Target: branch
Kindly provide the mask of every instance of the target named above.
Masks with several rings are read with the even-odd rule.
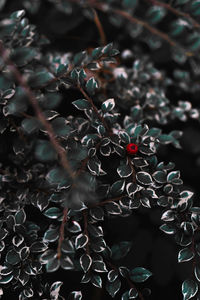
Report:
[[[183,12],[176,9],[169,4],[167,3],[162,2],[155,0],[146,0],[144,1],[150,2],[154,5],[160,6],[165,8],[175,14],[175,15],[184,17],[190,20],[194,27],[196,28],[200,28],[200,24],[193,18],[192,18],[190,14],[186,13]]]
[[[103,124],[107,131],[109,135],[112,135],[112,133],[110,129],[104,119],[103,116],[100,115],[96,106],[94,105],[93,101],[82,88],[83,87],[78,86],[80,87],[78,87],[80,91],[89,103],[90,103],[98,118]]]
[[[100,38],[101,39],[101,43],[102,45],[106,45],[107,44],[106,37],[104,32],[103,27],[100,21],[97,13],[95,9],[92,9],[94,14],[94,21],[96,25],[99,32]]]
[[[7,50],[5,49],[2,41],[0,41],[0,52],[4,62],[7,64],[11,72],[14,76],[16,80],[24,89],[28,97],[28,99],[33,108],[38,119],[45,128],[49,137],[50,141],[54,148],[60,158],[60,163],[61,165],[67,172],[73,179],[75,175],[72,170],[66,157],[66,152],[64,148],[60,145],[56,139],[53,129],[51,125],[45,118],[38,104],[38,102],[34,94],[29,87],[26,82],[23,76],[19,71],[13,62],[9,59],[9,55]]]
[[[61,257],[61,249],[62,243],[64,239],[64,231],[65,225],[67,221],[68,208],[64,208],[63,213],[63,217],[62,222],[60,227],[60,231],[58,244],[57,251],[57,258],[60,259]]]

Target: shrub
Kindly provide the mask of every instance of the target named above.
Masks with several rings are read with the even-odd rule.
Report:
[[[192,200],[193,192],[184,186],[180,173],[168,155],[161,161],[163,147],[183,151],[180,142],[182,135],[180,122],[192,120],[198,124],[200,118],[197,100],[199,95],[200,4],[198,0],[177,0],[170,3],[153,0],[135,1],[124,0],[120,1],[28,1],[17,2],[1,1],[0,44],[0,68],[1,118],[0,122],[1,144],[0,198],[1,208],[0,250],[1,254],[0,278],[1,296],[8,297],[9,289],[20,299],[82,299],[81,284],[65,298],[59,294],[63,278],[73,273],[81,275],[79,282],[99,288],[105,288],[110,298],[143,300],[151,294],[149,283],[154,274],[148,267],[137,264],[133,267],[131,262],[125,263],[125,257],[132,248],[134,239],[113,242],[107,238],[109,223],[117,219],[118,225],[128,218],[142,217],[143,212],[157,209],[161,217],[159,227],[162,232],[173,236],[178,248],[178,263],[190,261],[191,275],[185,276],[182,286],[182,296],[184,300],[192,298],[199,299],[200,266],[198,262],[200,251],[198,232],[200,227],[200,207]],[[48,24],[55,34],[65,35],[68,30],[78,32],[81,25],[88,34],[96,37],[95,46],[82,45],[81,39],[77,49],[54,50],[53,41],[37,31],[37,26],[29,23],[25,10],[31,19],[40,25],[41,14],[46,10],[53,22]],[[53,283],[48,274],[62,269],[66,272]],[[111,27],[114,31],[113,42],[106,42]],[[182,95],[187,95],[192,100],[181,99]]]

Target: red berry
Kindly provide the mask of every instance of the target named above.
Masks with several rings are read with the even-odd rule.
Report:
[[[132,143],[131,143],[127,145],[126,148],[127,152],[129,155],[133,155],[137,153],[138,151],[138,146],[136,144]]]

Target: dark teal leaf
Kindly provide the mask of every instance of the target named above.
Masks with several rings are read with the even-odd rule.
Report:
[[[183,300],[187,300],[190,299],[195,296],[198,290],[198,286],[196,282],[191,279],[187,279],[183,282],[182,287]]]
[[[88,242],[88,236],[82,233],[78,235],[75,240],[75,247],[76,249],[83,248]]]
[[[27,119],[29,118],[23,119],[23,120],[21,124],[21,125],[23,129],[27,134],[31,134],[37,132],[40,128],[40,123],[37,119],[33,117],[34,118],[31,118]]]
[[[121,178],[125,178],[130,176],[131,175],[133,171],[130,165],[129,164],[127,165],[122,165],[117,168],[117,172]]]
[[[35,155],[37,159],[44,162],[49,161],[55,160],[57,158],[57,154],[55,150],[49,141],[43,140],[37,140],[35,150]]]
[[[91,283],[95,286],[99,288],[102,288],[102,280],[100,276],[98,275],[94,275],[93,277],[92,275]]]
[[[49,228],[44,234],[44,241],[47,242],[52,242],[56,241],[59,237],[59,232],[58,228]]]
[[[115,106],[115,102],[113,98],[111,99],[109,99],[103,102],[101,106],[101,108],[104,114],[105,113],[111,111]]]
[[[139,182],[140,183],[145,185],[149,185],[153,182],[150,174],[146,172],[142,171],[141,171],[137,173],[136,174],[136,178]]]
[[[6,284],[10,282],[13,278],[13,276],[11,273],[10,275],[4,276],[0,279],[0,284]]]
[[[80,264],[84,272],[87,272],[89,270],[92,263],[92,259],[91,259],[90,255],[86,254],[83,254],[80,258]]]
[[[126,256],[130,250],[132,246],[132,242],[128,241],[123,241],[119,243],[114,245],[111,247],[112,257],[113,260],[118,260]]]
[[[178,256],[178,261],[179,263],[182,262],[190,261],[194,256],[194,252],[189,248],[185,248],[181,250],[180,249]]]
[[[68,300],[81,300],[82,298],[82,292],[80,291],[74,291],[70,293]]]
[[[90,95],[94,95],[95,91],[98,87],[98,84],[94,77],[92,77],[87,81],[86,85],[86,89],[87,91]]]
[[[137,267],[132,270],[131,271],[130,276],[131,280],[133,280],[135,282],[143,282],[147,280],[151,275],[152,277],[152,273],[148,270],[142,267]]]
[[[15,48],[11,54],[11,59],[17,66],[21,66],[20,67],[25,65],[32,61],[35,56],[37,55],[37,51],[33,48],[29,47],[18,47],[20,48]]]
[[[110,191],[113,196],[117,196],[123,193],[125,185],[125,180],[118,180],[120,181],[115,181],[117,182],[113,183],[110,189]]]
[[[51,219],[55,219],[59,218],[62,214],[62,210],[61,212],[60,208],[55,207],[51,207],[44,211],[44,215],[49,218]]]
[[[116,279],[116,280],[112,282],[108,281],[107,281],[106,285],[106,289],[112,298],[114,298],[117,293],[120,289],[121,285],[121,282],[119,278]]]
[[[57,271],[60,265],[60,260],[56,257],[48,261],[46,265],[45,264],[46,268],[47,273],[48,273]]]
[[[59,117],[55,119],[51,122],[51,124],[53,128],[54,133],[59,136],[69,136],[70,132],[71,134],[72,129],[70,125],[68,125],[68,123],[66,119],[62,117]]]
[[[72,102],[72,103],[76,108],[80,110],[89,109],[91,108],[91,105],[89,101],[85,99],[79,99],[77,100]]]
[[[97,272],[108,272],[108,271],[104,262],[99,260],[100,261],[95,260],[97,261],[93,261],[92,265],[92,269]]]
[[[48,84],[55,78],[52,73],[51,73],[47,71],[42,71],[37,73],[36,73],[30,77],[28,81],[29,85],[33,88],[39,88],[44,86]]]
[[[13,249],[9,251],[8,252],[6,256],[6,260],[9,264],[14,265],[18,264],[21,260],[20,257],[19,253],[18,253]]]

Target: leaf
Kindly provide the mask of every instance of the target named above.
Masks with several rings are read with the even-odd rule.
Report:
[[[18,47],[20,48],[15,48],[11,55],[11,60],[18,66],[23,66],[27,64],[31,61],[32,61],[35,56],[37,55],[37,51],[33,48],[29,47]]]
[[[72,129],[70,125],[69,127],[67,120],[65,118],[61,117],[58,117],[52,121],[51,124],[53,128],[54,133],[58,136],[68,137],[72,131]]]
[[[35,118],[27,118],[23,119],[23,120],[21,124],[22,128],[27,134],[31,134],[34,133],[39,130],[40,126],[40,122]]]
[[[130,176],[132,173],[133,172],[131,167],[128,165],[121,165],[123,166],[119,166],[117,169],[117,172],[121,178],[125,178]]]
[[[165,183],[167,179],[167,176],[165,172],[163,171],[157,171],[153,173],[152,176],[156,182],[157,181],[159,183]]]
[[[48,261],[46,265],[46,270],[49,274],[50,273],[57,271],[60,265],[60,261],[61,260],[57,259],[57,257],[54,257],[54,258]]]
[[[135,8],[137,6],[138,2],[138,0],[123,0],[122,5],[126,8]]]
[[[130,250],[132,246],[132,242],[128,241],[123,241],[119,243],[112,246],[111,249],[112,254],[111,256],[113,260],[118,260],[126,256]]]
[[[110,202],[105,205],[105,210],[106,208],[107,213],[115,215],[121,214],[122,212],[120,207],[119,204],[118,204],[114,202]]]
[[[13,278],[13,276],[11,273],[10,275],[4,276],[0,279],[0,284],[6,284],[10,282]]]
[[[101,167],[101,163],[99,159],[96,157],[94,158],[90,158],[87,163],[88,168],[90,171],[92,175],[99,176]]]
[[[145,185],[149,185],[153,182],[150,174],[146,172],[142,171],[141,171],[137,173],[136,174],[136,179],[141,183]]]
[[[97,272],[108,272],[108,271],[104,262],[99,260],[100,261],[95,260],[97,261],[93,261],[92,265],[92,269]]]
[[[56,219],[62,215],[62,213],[60,209],[61,208],[54,207],[50,207],[52,208],[47,208],[49,209],[45,210],[43,214],[47,217],[51,219]]]
[[[98,84],[94,77],[92,77],[87,81],[86,85],[86,89],[87,91],[90,95],[94,95],[95,91],[98,87]]]
[[[194,252],[189,248],[185,248],[181,250],[180,249],[178,256],[178,261],[179,263],[182,262],[190,261],[194,256]]]
[[[121,194],[122,194],[122,193],[124,190],[125,184],[125,180],[118,180],[120,181],[115,181],[117,182],[113,183],[110,189],[110,191],[113,196],[117,196]]]
[[[173,210],[168,210],[164,212],[161,217],[161,220],[166,222],[169,221],[173,221],[175,218],[175,214]]]
[[[118,272],[117,271],[112,269],[113,270],[110,270],[107,276],[109,281],[112,282],[114,282],[118,276]]]
[[[42,252],[48,249],[47,243],[46,245],[44,242],[35,241],[37,242],[35,242],[31,245],[30,250],[33,254],[34,253]]]
[[[136,183],[131,183],[133,182],[129,183],[126,185],[126,189],[129,197],[133,197],[136,192],[137,192],[138,188]]]
[[[191,279],[187,279],[183,282],[182,287],[183,300],[187,300],[190,299],[195,296],[198,290],[198,286],[196,282]]]
[[[36,144],[35,151],[35,155],[38,160],[45,162],[55,160],[57,158],[57,154],[56,152],[49,141],[43,140],[38,140]]]
[[[64,282],[58,281],[57,281],[53,283],[50,288],[50,298],[51,296],[52,300],[56,300],[59,299],[59,292],[61,287],[63,283]]]
[[[68,238],[67,238],[63,240],[61,247],[62,252],[67,253],[74,253],[75,251],[74,245],[73,245],[72,241]]]
[[[167,234],[172,234],[176,233],[176,229],[173,225],[169,224],[164,224],[162,225],[158,228]]]
[[[98,221],[102,221],[104,218],[104,210],[100,207],[94,207],[96,208],[91,208],[89,211],[89,213],[92,217],[93,218]]]
[[[7,262],[12,265],[16,265],[17,264],[21,261],[19,253],[18,253],[13,249],[9,251],[8,251],[6,255],[6,262]]]
[[[52,73],[51,73],[47,71],[41,71],[39,72],[38,72],[31,76],[28,81],[29,85],[33,88],[38,88],[42,87],[46,85],[55,78]]]
[[[26,219],[26,215],[24,209],[20,209],[20,210],[16,212],[15,217],[15,221],[17,225],[22,224],[24,223]]]
[[[116,280],[112,282],[108,281],[107,281],[106,285],[106,289],[112,298],[114,298],[117,293],[120,289],[121,285],[121,281],[117,278]]]
[[[83,254],[80,258],[80,264],[85,273],[88,271],[92,263],[92,259],[91,259],[90,255],[86,254]]]
[[[79,99],[77,100],[72,102],[72,103],[77,109],[82,110],[89,109],[91,108],[91,104],[85,99]]]
[[[115,102],[113,98],[111,99],[109,99],[103,102],[101,106],[101,108],[104,114],[105,113],[106,113],[112,110],[115,106]]]
[[[67,270],[74,270],[74,264],[72,260],[69,256],[62,256],[60,261],[60,265],[62,269]]]
[[[133,280],[135,282],[143,282],[147,280],[151,275],[152,277],[152,273],[148,270],[142,267],[137,267],[132,270],[131,269],[130,276],[131,280]]]
[[[74,291],[70,293],[68,300],[81,300],[82,298],[82,292],[80,291]]]
[[[99,288],[102,288],[102,280],[100,276],[98,275],[94,275],[93,277],[92,275],[91,283],[95,286]]]
[[[52,242],[56,241],[59,237],[59,232],[58,228],[52,229],[54,228],[49,228],[44,234],[44,242]]]
[[[77,249],[82,248],[88,243],[88,239],[87,235],[86,235],[82,233],[78,235],[75,240],[75,248]]]
[[[146,17],[147,15],[148,21],[152,24],[156,24],[161,21],[166,14],[166,9],[164,7],[156,6],[158,5],[155,5],[151,6],[147,12]]]

